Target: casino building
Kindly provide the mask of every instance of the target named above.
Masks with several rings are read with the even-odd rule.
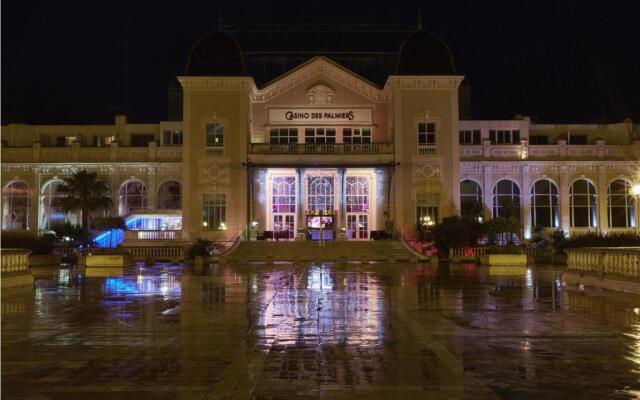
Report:
[[[321,32],[311,37],[285,31],[268,33],[215,31],[201,38],[191,49],[184,72],[170,88],[170,120],[152,124],[133,123],[118,114],[113,125],[5,125],[2,130],[2,230],[38,232],[49,230],[56,221],[78,221],[78,215],[65,213],[59,206],[61,178],[80,170],[97,171],[112,185],[113,214],[125,216],[131,229],[124,239],[193,241],[198,238],[225,241],[265,238],[288,240],[367,240],[388,235],[414,236],[418,221],[471,212],[473,202],[482,205],[479,217],[489,218],[515,212],[524,225],[524,238],[529,238],[534,228],[563,229],[572,234],[587,231],[635,230],[638,226],[638,209],[630,187],[639,181],[640,128],[630,121],[608,124],[538,124],[525,117],[494,121],[469,119],[464,77],[457,73],[450,50],[441,39],[425,30],[380,32]]]

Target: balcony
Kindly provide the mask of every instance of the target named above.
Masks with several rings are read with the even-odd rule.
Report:
[[[419,145],[417,149],[418,155],[423,156],[435,156],[436,154],[436,146],[434,145]]]
[[[344,143],[336,144],[311,144],[307,143],[303,144],[254,144],[251,144],[251,154],[276,155],[316,154],[327,155],[370,155],[393,154],[393,143],[351,144]]]
[[[125,233],[125,240],[181,240],[181,230],[126,230]]]

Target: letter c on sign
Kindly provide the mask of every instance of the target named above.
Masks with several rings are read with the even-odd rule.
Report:
[[[292,112],[291,111],[287,111],[285,114],[285,119],[288,120],[292,120],[293,118]]]

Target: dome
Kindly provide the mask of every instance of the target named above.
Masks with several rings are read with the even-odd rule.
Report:
[[[189,55],[185,72],[187,76],[246,76],[242,52],[237,42],[232,36],[225,32],[221,31],[216,31],[207,34],[198,41],[191,50]]]
[[[426,31],[419,30],[413,33],[405,40],[400,49],[398,56],[396,71],[396,75],[456,75],[455,67],[451,53],[444,41],[434,34]]]

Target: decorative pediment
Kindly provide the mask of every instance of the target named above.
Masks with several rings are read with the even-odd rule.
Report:
[[[377,103],[384,103],[388,102],[388,94],[363,78],[351,71],[330,60],[325,57],[315,57],[308,62],[278,78],[263,88],[254,90],[251,96],[254,102],[264,102],[292,88],[305,83],[309,84],[309,80],[313,80],[311,90],[323,86],[332,90],[328,84],[317,84],[329,80],[340,84],[366,98]],[[332,99],[329,95],[331,93],[323,92],[313,93],[313,98],[314,104],[329,104]],[[318,103],[318,95],[324,99],[328,103]]]
[[[324,84],[316,84],[308,89],[307,93],[309,100],[309,104],[331,104],[334,93],[334,90],[330,87]]]

